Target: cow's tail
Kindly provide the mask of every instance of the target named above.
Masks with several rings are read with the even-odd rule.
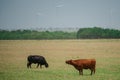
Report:
[[[94,59],[93,58],[92,62],[94,74],[95,74],[96,70],[96,60]]]
[[[96,60],[94,60],[94,75],[96,71]]]

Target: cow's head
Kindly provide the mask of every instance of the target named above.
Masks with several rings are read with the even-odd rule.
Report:
[[[67,59],[66,64],[74,65],[78,64],[73,60],[68,60]]]
[[[46,63],[45,66],[47,69],[49,67],[48,63]]]
[[[72,60],[68,60],[67,59],[66,64],[71,64],[72,62]]]

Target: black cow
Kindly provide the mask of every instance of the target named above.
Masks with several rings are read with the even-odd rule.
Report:
[[[40,64],[40,68],[42,68],[42,65],[45,65],[46,68],[49,67],[48,63],[47,63],[45,58],[43,56],[35,55],[29,55],[27,58],[28,63],[27,64],[28,69],[30,67],[31,69],[31,65],[32,63],[36,64],[37,62],[37,69]]]

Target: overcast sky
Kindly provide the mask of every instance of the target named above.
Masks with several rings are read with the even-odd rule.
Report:
[[[106,28],[113,28],[120,29],[120,0],[0,0],[0,29],[23,29],[40,28],[51,27],[56,28],[63,27],[61,28],[68,27],[77,27],[81,28],[86,27],[92,27],[96,26]]]

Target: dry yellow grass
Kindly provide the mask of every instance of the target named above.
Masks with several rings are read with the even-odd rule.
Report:
[[[40,73],[39,73],[40,69],[36,69],[35,66],[37,65],[32,65],[33,69],[32,69],[29,71],[26,66],[27,61],[26,59],[28,55],[35,54],[45,56],[50,66],[48,69],[42,69],[45,75],[46,74],[46,72],[48,77],[55,76],[55,79],[66,80],[68,80],[69,77],[71,80],[75,77],[76,80],[80,78],[83,80],[90,79],[88,80],[93,80],[95,77],[95,80],[115,80],[120,79],[118,76],[120,75],[120,52],[120,41],[119,39],[115,39],[111,40],[101,39],[103,40],[1,40],[0,43],[0,74],[1,80],[3,79],[7,80],[8,79],[4,77],[7,76],[10,80],[15,79],[17,80],[13,74],[18,71],[17,75],[18,74],[21,75],[25,73],[27,78],[27,76],[30,77],[26,74],[31,74],[28,72],[35,73],[31,71],[31,70],[35,71],[39,71],[38,72],[34,74],[40,74],[42,75],[39,75],[40,79],[43,75],[42,74],[41,71]],[[65,64],[65,60],[72,59],[78,59],[81,58],[95,58],[97,61],[97,68],[96,73],[92,78],[86,77],[77,77],[78,76],[78,72],[71,66],[67,66],[69,65]],[[89,70],[84,72],[86,73],[84,74],[88,74],[90,73]],[[51,79],[53,78],[49,79],[47,77],[44,79],[49,80],[53,80]],[[20,80],[25,80],[24,78],[20,77]],[[23,73],[19,74],[19,72],[20,71]],[[117,77],[115,78],[114,76],[116,75]],[[111,76],[113,78],[108,78]],[[34,78],[36,75],[33,75]],[[103,71],[107,70],[106,71],[106,72]],[[28,71],[26,72],[23,71]]]

